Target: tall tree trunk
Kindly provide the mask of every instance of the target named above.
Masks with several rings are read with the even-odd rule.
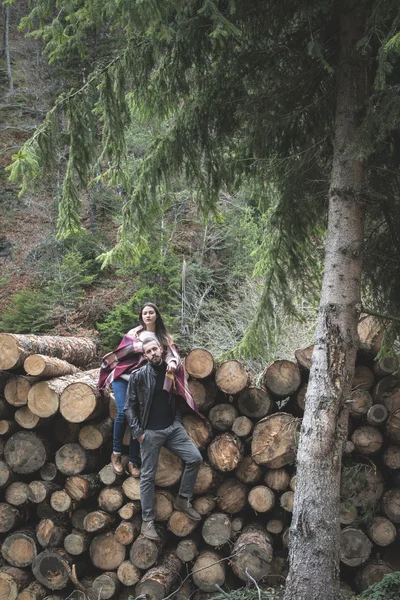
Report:
[[[6,63],[8,84],[10,93],[13,93],[14,90],[13,85],[13,79],[12,75],[10,54],[9,39],[10,15],[12,6],[8,5],[3,7],[4,15],[4,58]]]
[[[290,533],[290,569],[284,600],[337,600],[339,595],[340,529],[339,515],[340,505],[340,480],[342,447],[346,432],[348,411],[345,402],[350,396],[358,343],[357,323],[360,306],[360,287],[362,264],[364,221],[364,208],[361,198],[364,176],[364,165],[358,160],[356,147],[359,124],[359,112],[366,95],[366,71],[361,56],[357,54],[356,45],[362,36],[365,23],[365,15],[355,8],[341,16],[340,25],[341,55],[337,76],[337,97],[334,152],[329,195],[329,209],[324,272],[317,329],[297,459],[297,471],[294,512]]]

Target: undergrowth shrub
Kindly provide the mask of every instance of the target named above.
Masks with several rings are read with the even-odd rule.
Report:
[[[24,290],[14,294],[10,302],[10,306],[3,312],[0,322],[0,330],[4,332],[17,333],[31,333],[35,334],[42,333],[49,330],[50,326],[45,295],[37,290]]]

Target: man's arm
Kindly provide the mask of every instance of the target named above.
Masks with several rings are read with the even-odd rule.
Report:
[[[124,406],[124,411],[129,427],[131,428],[132,434],[135,438],[140,438],[144,433],[140,421],[140,414],[139,403],[137,393],[137,372],[135,372],[130,376]]]

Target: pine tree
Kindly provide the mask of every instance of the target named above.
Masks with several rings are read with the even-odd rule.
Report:
[[[349,396],[357,345],[356,323],[361,306],[361,283],[365,230],[368,256],[373,256],[380,239],[387,238],[388,251],[397,258],[379,272],[368,269],[377,259],[365,264],[365,298],[372,303],[375,298],[398,312],[400,299],[381,284],[399,274],[399,246],[396,234],[399,181],[397,168],[400,97],[398,93],[400,7],[394,0],[301,0],[287,1],[203,0],[101,1],[59,2],[57,16],[49,20],[47,0],[39,0],[25,24],[38,18],[43,24],[36,34],[44,38],[51,61],[60,61],[70,52],[85,52],[85,33],[94,24],[99,35],[112,41],[112,51],[96,60],[83,85],[60,98],[32,139],[27,142],[10,169],[12,179],[21,174],[31,179],[50,162],[59,139],[70,147],[59,221],[61,236],[76,234],[81,229],[79,187],[87,184],[94,166],[103,170],[102,180],[121,185],[128,196],[117,246],[105,258],[105,262],[134,253],[134,241],[147,227],[149,214],[159,211],[158,194],[169,181],[182,172],[198,189],[199,208],[216,212],[219,190],[235,191],[245,184],[253,186],[255,201],[266,219],[263,255],[258,265],[266,280],[259,312],[240,349],[257,352],[258,336],[268,331],[268,319],[277,301],[288,311],[295,310],[291,298],[295,290],[305,296],[318,286],[319,257],[314,245],[327,225],[325,261],[316,343],[299,448],[295,506],[291,531],[290,571],[284,600],[336,600],[339,596],[339,486],[341,450],[347,416],[345,400]],[[137,172],[128,170],[124,135],[132,112],[162,124]],[[69,130],[60,132],[60,113],[66,115]],[[95,162],[94,144],[99,143],[99,159]],[[93,139],[97,123],[102,137]]]

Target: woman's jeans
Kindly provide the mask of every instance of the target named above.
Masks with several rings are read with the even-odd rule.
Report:
[[[116,453],[121,454],[122,448],[122,443],[126,427],[126,420],[124,412],[124,405],[126,393],[128,385],[128,381],[118,378],[111,383],[114,394],[118,413],[114,422],[113,441],[113,451]],[[140,445],[137,439],[130,435],[129,458],[129,462],[138,465],[140,464]]]

